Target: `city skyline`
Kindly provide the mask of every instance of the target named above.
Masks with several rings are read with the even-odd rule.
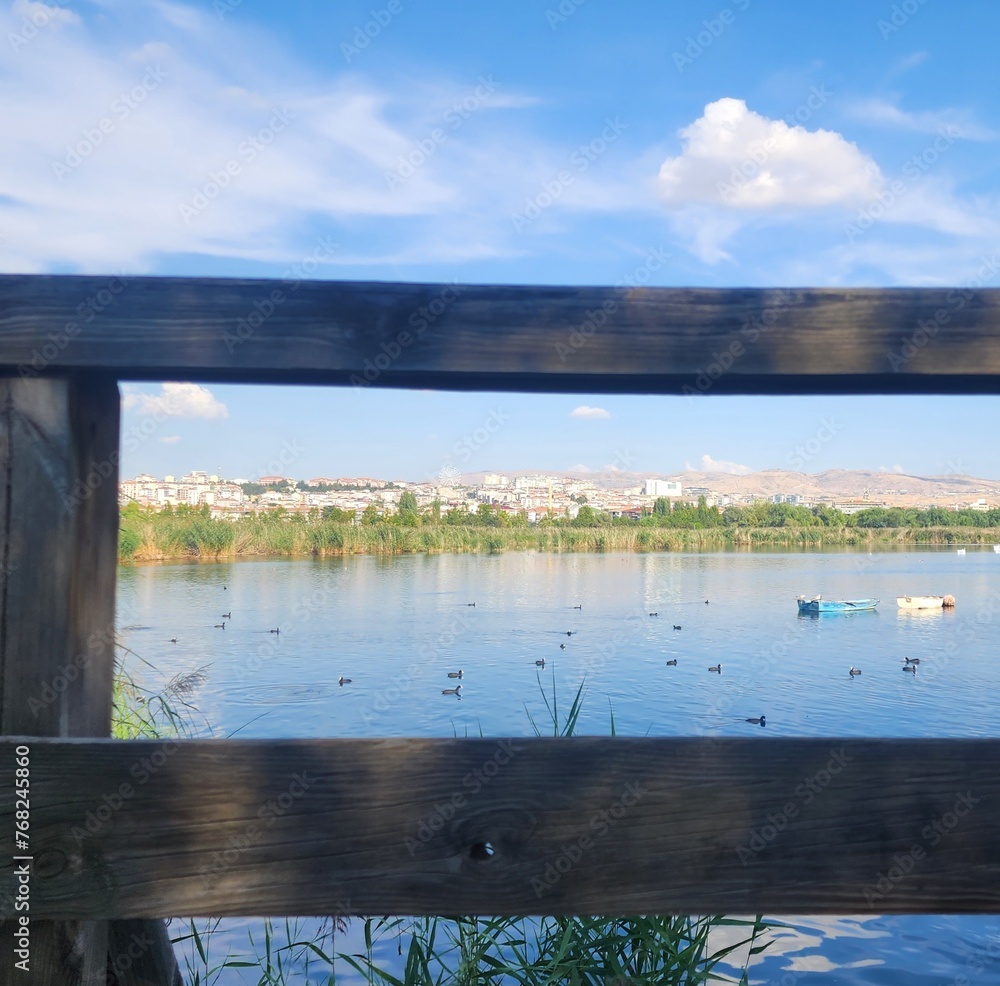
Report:
[[[995,397],[921,397],[662,397],[607,395],[472,394],[356,388],[253,387],[228,385],[125,385],[121,475],[182,473],[194,468],[249,478],[289,471],[300,476],[341,475],[399,476],[415,482],[439,477],[443,472],[630,472],[668,475],[688,471],[744,473],[776,468],[814,473],[839,468],[923,476],[959,474],[988,478],[1000,476],[1000,446],[991,439],[997,406]]]

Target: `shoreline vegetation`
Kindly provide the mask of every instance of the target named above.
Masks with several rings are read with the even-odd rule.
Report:
[[[634,518],[614,518],[583,505],[576,519],[559,518],[528,524],[525,518],[481,505],[475,514],[405,508],[386,516],[366,511],[359,524],[352,515],[332,508],[299,516],[278,511],[250,515],[234,520],[211,518],[208,508],[179,507],[156,512],[131,503],[121,511],[119,561],[125,563],[177,560],[230,560],[243,558],[456,553],[496,553],[506,551],[577,552],[649,552],[715,550],[761,547],[815,548],[852,547],[868,549],[884,545],[984,545],[1000,543],[1000,509],[986,512],[873,508],[848,516],[832,510],[771,503],[720,509],[699,503]]]

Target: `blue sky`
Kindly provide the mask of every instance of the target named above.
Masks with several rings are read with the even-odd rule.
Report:
[[[963,3],[961,17],[939,0],[843,0],[833,8],[752,0],[694,4],[570,0],[457,5],[430,0],[265,4],[251,0],[205,0],[200,3],[2,0],[0,21],[0,271],[279,276],[300,265],[319,278],[517,283],[615,284],[646,265],[652,285],[1000,285],[1000,115],[992,85],[1000,8],[986,1]],[[858,467],[921,474],[959,471],[1000,477],[994,399],[660,398],[441,394],[320,389],[143,386],[126,387],[124,475],[204,469],[248,477],[285,458],[293,475],[375,475],[430,479],[442,470],[620,468],[665,473],[706,466],[727,470],[792,467],[809,450],[803,469]]]

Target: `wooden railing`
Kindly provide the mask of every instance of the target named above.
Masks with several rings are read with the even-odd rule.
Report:
[[[1000,740],[857,740],[623,739],[171,741],[108,741],[113,666],[120,380],[164,379],[523,391],[668,394],[997,393],[1000,388],[1000,292],[920,289],[614,289],[5,275],[0,280],[2,590],[0,602],[0,829],[12,851],[0,858],[4,970],[19,918],[30,914],[32,980],[49,983],[104,983],[104,967],[141,938],[150,943],[119,981],[166,983],[177,978],[160,918],[178,915],[433,913],[530,914],[677,912],[997,912],[1000,908]],[[30,750],[30,831],[26,850],[15,847],[15,761],[22,746]],[[478,770],[485,780],[474,792],[463,780]],[[25,884],[16,855],[33,856]],[[991,611],[982,620],[984,634],[999,615]]]

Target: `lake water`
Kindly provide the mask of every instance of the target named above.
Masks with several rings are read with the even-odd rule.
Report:
[[[120,571],[118,618],[128,646],[161,672],[158,677],[134,662],[143,683],[153,689],[177,673],[206,669],[193,701],[216,736],[285,737],[531,735],[529,712],[542,727],[547,723],[542,687],[567,703],[585,678],[586,700],[577,732],[608,735],[612,717],[620,735],[830,736],[972,737],[997,736],[1000,671],[996,645],[1000,620],[1000,554],[970,547],[961,557],[953,548],[875,552],[741,552],[606,555],[519,553],[485,556],[423,556],[143,566]],[[1000,920],[992,917],[862,917],[793,918],[753,969],[753,982],[865,984],[1000,983]],[[840,616],[799,616],[794,597],[820,592],[827,598],[880,597],[878,611]],[[912,614],[896,609],[897,594],[948,594],[958,599],[954,610]],[[224,936],[237,951],[243,924],[229,921]],[[901,673],[904,656],[921,658],[917,675]],[[441,694],[457,684],[446,672],[463,670],[460,695]],[[222,984],[254,981],[235,970]],[[743,721],[765,714],[765,729]],[[351,933],[338,945],[352,951]]]

